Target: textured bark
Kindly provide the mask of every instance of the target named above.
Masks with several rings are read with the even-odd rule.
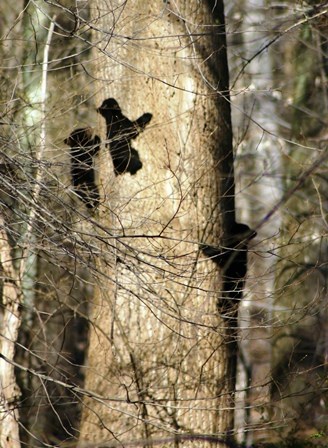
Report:
[[[17,340],[21,319],[20,311],[21,299],[20,289],[17,284],[18,282],[18,277],[13,264],[10,245],[6,234],[4,220],[0,219],[0,258],[2,273],[4,278],[2,295],[4,308],[1,325],[0,370],[0,385],[1,389],[0,402],[0,444],[2,448],[20,448],[19,429],[18,421],[19,421],[18,403],[20,396],[20,391],[16,381],[14,367],[11,363],[14,359],[15,351],[15,343]]]
[[[231,78],[234,91],[247,93],[233,96],[233,117],[235,136],[240,138],[240,143],[237,149],[236,176],[237,191],[236,196],[237,213],[238,219],[251,225],[257,232],[257,238],[252,245],[251,252],[265,253],[265,256],[257,256],[251,253],[249,257],[249,275],[243,303],[240,309],[241,335],[240,347],[243,354],[243,361],[239,365],[241,373],[237,390],[243,391],[237,398],[236,406],[239,410],[236,417],[236,428],[243,442],[248,445],[267,437],[267,418],[266,407],[269,402],[272,332],[272,310],[275,287],[276,265],[277,257],[266,251],[274,249],[278,242],[281,219],[280,209],[276,212],[273,219],[264,219],[268,212],[272,210],[281,197],[282,186],[280,180],[281,167],[280,144],[277,138],[278,133],[276,101],[271,91],[275,81],[273,77],[274,55],[269,49],[254,57],[267,42],[268,31],[261,28],[261,23],[270,23],[273,12],[266,9],[266,1],[258,0],[251,2],[246,1],[236,3],[236,12],[244,18],[234,39],[242,38],[242,44],[230,46],[234,49],[231,58],[236,57],[232,64],[238,64],[235,73],[239,76],[237,84]],[[245,62],[250,61],[242,73],[240,72]],[[264,431],[258,429],[263,425]]]
[[[137,1],[131,2],[114,1],[109,6],[102,0],[97,0],[95,9],[100,17],[94,25],[100,31],[94,35],[96,62],[95,75],[98,80],[97,107],[105,98],[115,97],[127,117],[134,120],[147,111],[153,114],[153,120],[133,144],[139,152],[144,167],[134,176],[127,174],[115,177],[108,149],[104,148],[101,155],[100,173],[105,195],[99,213],[106,239],[97,265],[107,280],[100,282],[93,306],[88,368],[86,387],[104,398],[86,400],[82,421],[80,442],[116,439],[122,440],[155,439],[166,434],[213,434],[223,438],[232,427],[233,381],[228,362],[230,347],[225,344],[227,335],[225,324],[218,315],[216,306],[219,293],[218,273],[214,264],[202,256],[199,250],[199,243],[219,244],[221,212],[229,210],[234,217],[230,111],[228,96],[228,74],[226,62],[223,17],[223,8],[221,2],[211,10],[210,2],[179,1],[170,3]],[[104,128],[104,121],[99,115],[99,121]]]

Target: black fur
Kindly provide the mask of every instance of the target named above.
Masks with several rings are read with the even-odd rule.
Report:
[[[107,134],[108,143],[114,167],[115,174],[118,175],[128,172],[133,175],[142,168],[142,163],[139,156],[138,151],[131,147],[131,140],[136,138],[139,134],[146,126],[152,118],[152,114],[146,113],[133,122],[123,115],[120,107],[116,100],[112,98],[107,98],[97,110],[106,120]]]
[[[218,302],[218,307],[221,312],[226,311],[242,299],[245,281],[245,277],[247,272],[247,261],[248,241],[256,236],[256,232],[252,230],[245,224],[235,223],[230,232],[222,248],[205,245],[201,245],[201,251],[222,269],[222,274],[223,286],[222,297]]]
[[[98,135],[92,136],[92,131],[88,128],[74,130],[67,139],[64,140],[64,143],[70,146],[71,162],[71,173],[73,186],[76,193],[88,208],[95,208],[99,203],[99,192],[95,180],[95,175],[93,165],[93,157],[99,152],[101,140]]]

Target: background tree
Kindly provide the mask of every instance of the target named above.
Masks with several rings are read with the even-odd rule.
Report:
[[[232,107],[237,141],[237,171],[240,175],[236,196],[243,212],[257,218],[262,216],[258,230],[260,244],[256,246],[257,257],[249,275],[249,283],[251,302],[244,301],[242,326],[247,327],[243,332],[243,363],[248,376],[249,430],[246,425],[249,443],[253,440],[283,439],[287,435],[300,438],[311,429],[324,430],[316,416],[322,415],[318,408],[318,395],[325,401],[322,386],[324,350],[320,342],[324,329],[318,316],[327,313],[323,304],[325,275],[316,277],[325,265],[321,253],[322,235],[326,235],[322,205],[325,201],[322,172],[327,170],[323,148],[324,131],[321,124],[322,116],[315,111],[326,111],[324,104],[326,100],[324,67],[325,53],[321,50],[327,38],[324,31],[326,4],[315,7],[303,4],[305,16],[291,2],[266,8],[259,2],[254,2],[251,10],[239,2],[231,12],[231,25],[235,28],[230,43],[232,76],[230,85],[240,87],[233,97],[236,108]],[[264,15],[276,32],[271,34],[259,27]],[[274,427],[274,431],[268,436],[268,426]],[[245,28],[253,33],[237,32]],[[246,52],[246,62],[240,59]],[[272,208],[277,210],[271,217]]]

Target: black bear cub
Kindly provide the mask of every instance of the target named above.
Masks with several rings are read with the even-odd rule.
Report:
[[[99,192],[95,180],[95,175],[93,165],[93,157],[99,152],[101,140],[98,135],[92,136],[92,131],[88,128],[81,128],[73,131],[68,138],[64,140],[64,143],[70,146],[71,164],[71,173],[74,190],[79,197],[85,204],[89,208],[93,208],[99,205]]]
[[[245,281],[245,277],[247,272],[247,264],[248,242],[256,236],[256,232],[248,227],[247,225],[235,222],[230,231],[222,248],[205,245],[201,245],[201,249],[204,255],[208,257],[222,269],[222,274],[223,286],[222,297],[218,302],[218,307],[220,311],[226,311],[231,307],[242,299]]]
[[[152,118],[152,114],[146,113],[133,122],[123,115],[120,106],[114,98],[107,98],[97,110],[106,120],[108,146],[109,147],[114,167],[115,174],[118,175],[128,172],[133,175],[142,168],[142,163],[139,156],[138,151],[131,146],[131,140],[136,138],[145,128]]]

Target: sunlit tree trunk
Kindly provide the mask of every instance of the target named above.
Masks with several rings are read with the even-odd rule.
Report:
[[[30,193],[33,200],[27,203],[26,219],[18,244],[21,249],[19,266],[16,270],[12,258],[15,251],[11,248],[7,232],[7,224],[1,216],[1,234],[0,261],[4,276],[3,304],[4,308],[2,340],[1,346],[0,381],[2,393],[1,398],[1,424],[0,429],[1,447],[20,447],[18,400],[21,395],[17,382],[13,364],[19,332],[22,321],[22,306],[25,305],[26,309],[33,309],[36,278],[37,273],[36,266],[36,256],[34,252],[36,241],[34,234],[34,228],[38,213],[37,206],[40,196],[42,185],[42,175],[40,167],[34,171],[35,181]],[[46,147],[45,106],[47,87],[48,53],[54,25],[51,21],[49,30],[42,54],[41,69],[37,75],[38,83],[34,84],[31,79],[25,83],[26,95],[32,106],[24,115],[23,120],[28,127],[33,137],[35,148],[34,160],[41,161]],[[22,146],[25,151],[23,157],[29,157],[27,148],[31,149],[24,132],[22,140]],[[23,29],[28,40],[28,32],[32,30],[25,21]],[[9,162],[6,171],[11,170]],[[31,132],[32,125],[36,127]]]
[[[242,438],[247,437],[247,444],[252,443],[252,437],[265,438],[265,432],[258,431],[258,425],[267,418],[266,407],[270,400],[269,382],[271,371],[271,327],[275,286],[275,266],[277,259],[272,253],[278,244],[279,230],[281,223],[281,213],[279,209],[269,221],[265,219],[266,214],[274,207],[281,197],[281,142],[278,138],[276,99],[272,93],[274,84],[273,71],[274,62],[271,50],[260,51],[268,41],[268,31],[261,28],[263,23],[271,19],[272,11],[268,11],[264,0],[257,0],[251,3],[246,0],[236,4],[236,13],[243,17],[240,33],[230,39],[242,39],[238,46],[232,46],[231,59],[234,67],[232,79],[233,119],[236,142],[236,213],[239,220],[247,223],[257,230],[257,238],[253,245],[253,250],[261,256],[249,254],[248,281],[240,312],[241,340],[240,344],[243,354],[239,379],[238,389],[242,391],[247,390],[246,397],[243,391],[238,397],[238,419],[236,430],[240,432]],[[249,424],[251,428],[256,426],[257,431],[245,430]]]
[[[115,177],[108,149],[104,147],[101,156],[100,175],[104,196],[99,215],[103,228],[101,234],[103,245],[96,259],[100,271],[98,289],[93,306],[86,388],[98,395],[85,401],[80,441],[96,441],[114,438],[121,440],[150,439],[171,435],[177,446],[179,434],[207,434],[225,437],[233,426],[233,396],[234,380],[228,360],[231,348],[226,342],[227,334],[226,324],[217,314],[217,301],[220,291],[217,268],[199,252],[199,242],[219,245],[220,229],[234,220],[232,150],[227,66],[222,2],[191,2],[184,0],[173,2],[116,1],[109,3],[98,0],[94,8],[95,46],[95,76],[98,80],[97,107],[106,98],[115,97],[127,118],[134,120],[146,112],[153,113],[153,119],[133,145],[139,152],[144,167],[135,175],[125,174]],[[100,115],[99,120],[105,137],[105,123]]]
[[[1,354],[0,361],[0,410],[1,414],[0,421],[0,443],[2,448],[20,448],[19,429],[19,413],[17,404],[21,395],[16,381],[13,363],[15,351],[15,346],[21,321],[19,310],[21,303],[21,290],[18,279],[18,274],[13,262],[10,244],[5,229],[4,221],[0,217],[0,258],[1,268],[4,280],[2,293],[3,303],[3,312],[1,324],[2,328],[1,332],[0,349]]]

